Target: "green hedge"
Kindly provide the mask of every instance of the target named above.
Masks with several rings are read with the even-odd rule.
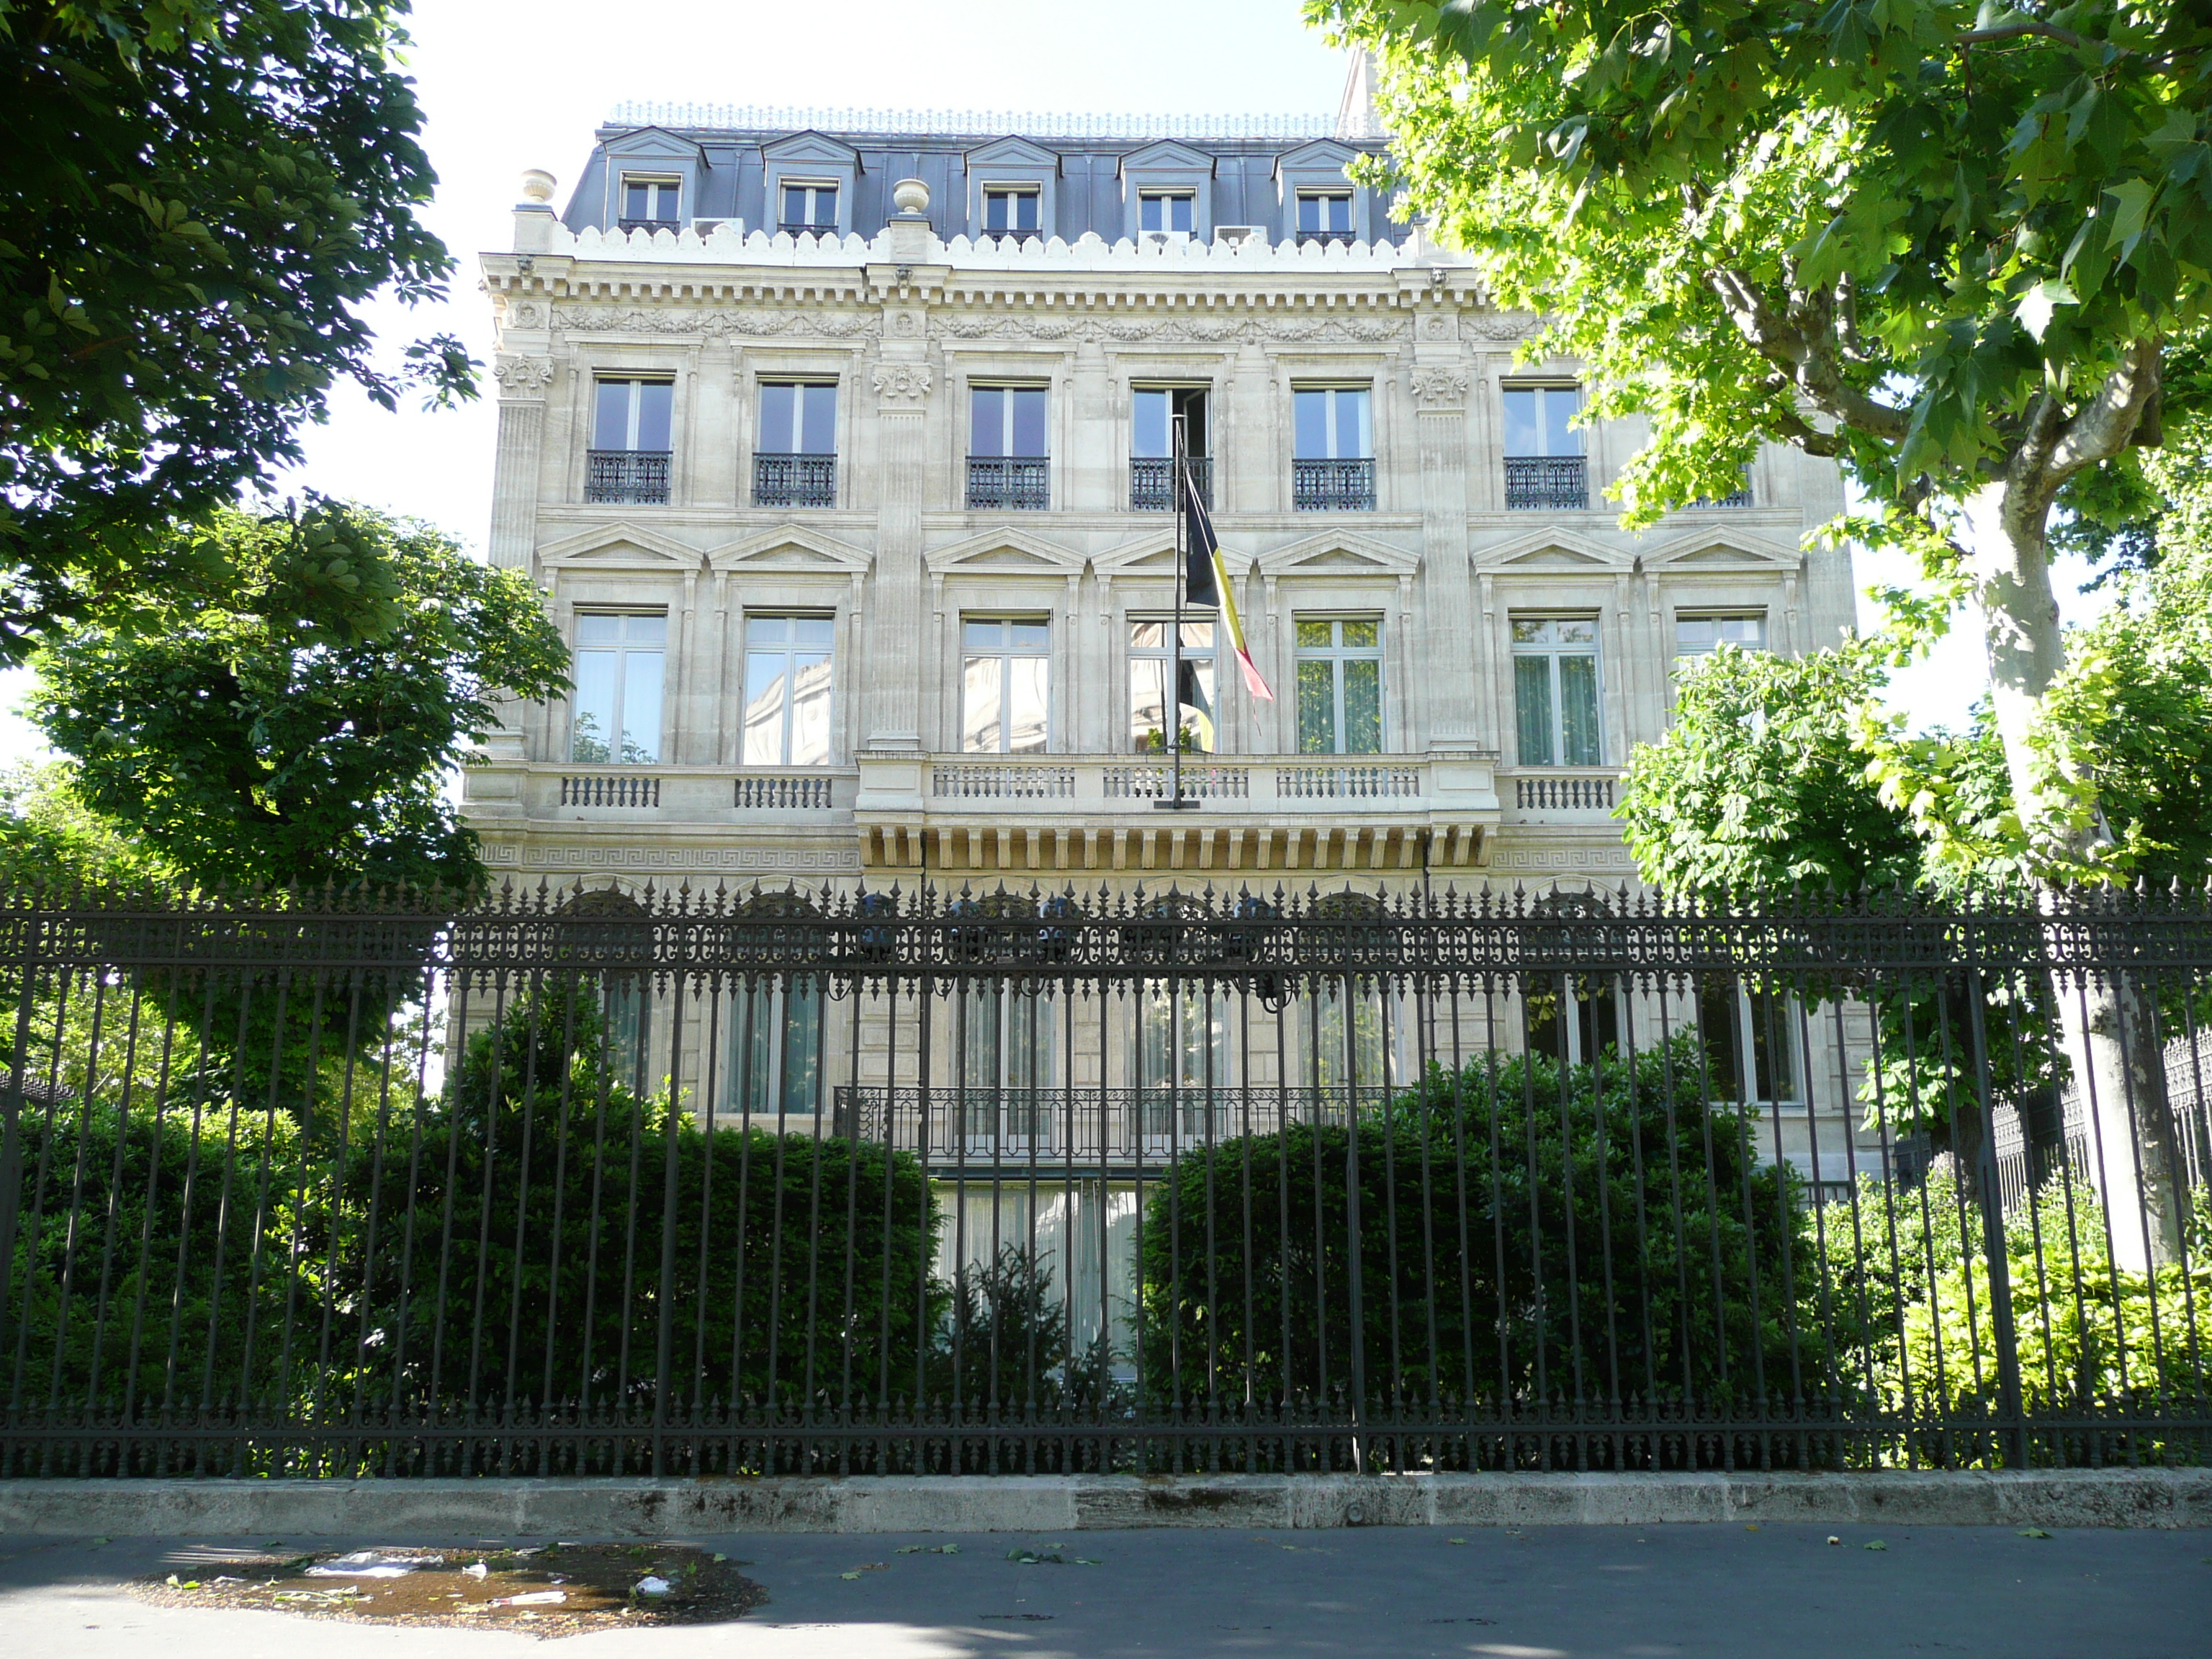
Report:
[[[1351,1382],[1350,1194],[1358,1192],[1361,1317],[1367,1408],[1443,1402],[1480,1413],[1642,1400],[1722,1409],[1817,1388],[1826,1370],[1818,1321],[1810,1321],[1816,1264],[1803,1246],[1805,1208],[1793,1173],[1755,1166],[1741,1118],[1698,1098],[1694,1054],[1641,1054],[1633,1069],[1560,1065],[1545,1057],[1473,1062],[1456,1077],[1441,1067],[1353,1127],[1301,1125],[1186,1155],[1170,1182],[1146,1207],[1143,1377],[1150,1395],[1203,1404],[1224,1392],[1240,1400],[1248,1354],[1260,1403],[1332,1403]]]

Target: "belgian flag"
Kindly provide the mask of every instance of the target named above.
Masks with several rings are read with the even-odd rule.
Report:
[[[1194,606],[1218,608],[1252,697],[1272,702],[1273,693],[1251,658],[1233,600],[1232,587],[1211,521],[1188,465],[1184,468],[1181,482],[1182,509],[1185,519],[1187,557],[1185,601]]]

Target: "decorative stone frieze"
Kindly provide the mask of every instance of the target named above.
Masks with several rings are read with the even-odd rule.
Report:
[[[1457,412],[1464,409],[1470,376],[1462,370],[1440,368],[1425,368],[1414,370],[1409,378],[1409,389],[1420,412]]]
[[[525,397],[542,394],[554,378],[556,366],[549,359],[528,356],[501,356],[492,372],[503,392],[510,397]]]
[[[925,403],[932,385],[931,371],[924,365],[903,363],[882,363],[873,368],[872,379],[879,400],[879,407],[886,411],[917,410]]]

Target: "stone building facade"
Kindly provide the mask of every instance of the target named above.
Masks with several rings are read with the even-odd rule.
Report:
[[[1627,422],[1577,428],[1577,366],[1516,360],[1532,319],[1493,307],[1468,261],[1402,224],[1346,167],[1382,145],[1353,112],[1332,131],[1258,132],[1196,121],[1012,135],[872,114],[837,131],[692,111],[605,126],[564,209],[548,175],[528,175],[510,249],[483,256],[501,404],[490,559],[529,572],[577,658],[569,698],[516,709],[466,777],[466,811],[496,874],[537,884],[1000,887],[1452,890],[1633,881],[1613,809],[1623,763],[1667,720],[1673,664],[1721,639],[1790,653],[1828,644],[1853,617],[1849,554],[1802,544],[1842,504],[1836,471],[1786,448],[1761,453],[1738,495],[1626,534],[1603,492],[1644,434]],[[1206,707],[1183,710],[1191,811],[1166,813],[1163,657],[1176,567],[1164,458],[1172,419],[1187,424],[1267,702],[1248,690],[1210,611],[1186,620]],[[1816,1031],[1792,1067],[1828,1070],[1816,1094],[1839,1113],[1840,1055]]]

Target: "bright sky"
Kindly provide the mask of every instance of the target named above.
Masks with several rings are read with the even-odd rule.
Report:
[[[489,312],[477,290],[476,253],[507,246],[520,172],[542,166],[559,177],[563,202],[605,114],[623,100],[1078,112],[1334,114],[1344,79],[1344,60],[1303,24],[1297,0],[1120,0],[1114,6],[1041,9],[1031,0],[848,0],[833,9],[743,0],[655,0],[612,11],[600,0],[538,0],[520,9],[468,0],[417,0],[410,63],[428,114],[427,143],[441,182],[427,221],[461,261],[450,301],[436,307],[377,307],[374,317],[394,356],[410,337],[442,330],[459,334],[481,361],[490,357]],[[472,548],[482,548],[488,526],[495,416],[489,398],[456,411],[387,413],[342,390],[325,424],[307,434],[308,459],[292,483],[432,520]],[[1960,718],[1983,682],[1975,652],[1961,649],[1918,672],[1900,702],[1921,720]],[[38,734],[14,713],[28,677],[0,673],[0,764],[38,752]]]

